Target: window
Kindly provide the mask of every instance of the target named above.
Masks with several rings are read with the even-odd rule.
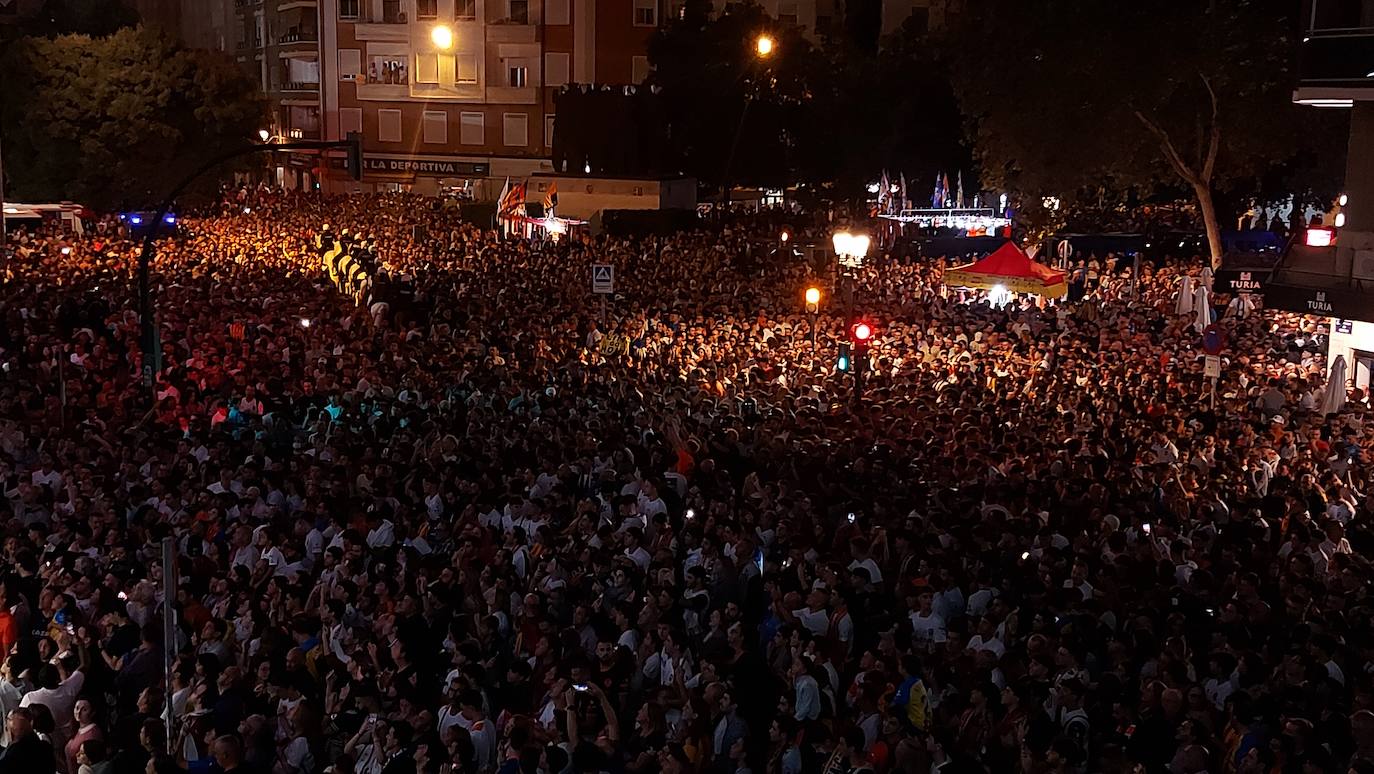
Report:
[[[503,144],[509,147],[524,147],[528,145],[527,113],[504,113],[503,118]]]
[[[455,55],[455,64],[456,82],[459,84],[476,84],[478,81],[478,69],[477,58],[475,54],[467,53],[463,53]]]
[[[567,25],[571,23],[570,14],[570,5],[569,0],[546,0],[544,7],[544,20],[546,25]]]
[[[466,145],[481,145],[485,144],[484,133],[484,114],[479,112],[461,112],[460,117],[460,143]]]
[[[370,58],[367,76],[367,84],[407,85],[409,76],[406,57],[402,55],[378,55]]]
[[[545,66],[544,85],[552,87],[562,86],[568,83],[570,68],[570,53],[548,52],[545,56]]]
[[[508,0],[509,18],[513,23],[522,24],[529,24],[529,4],[528,0]]]
[[[423,111],[422,126],[423,142],[429,144],[447,144],[447,112],[441,111]]]
[[[455,19],[462,21],[471,21],[476,19],[476,0],[455,0]]]
[[[358,19],[361,0],[339,0],[339,17],[342,19]]]
[[[650,72],[650,66],[648,57],[644,56],[634,56],[632,59],[632,83],[638,84],[643,82],[648,76]]]
[[[633,19],[634,26],[657,26],[658,16],[657,0],[634,0]]]
[[[402,115],[400,109],[380,109],[378,113],[378,139],[383,142],[400,142],[402,138]]]
[[[437,54],[429,53],[417,54],[416,76],[416,83],[427,84],[439,84],[439,58]]]
[[[405,15],[401,9],[401,4],[400,0],[382,0],[383,16],[384,23],[404,23],[406,20]]]
[[[356,132],[361,133],[363,129],[362,108],[342,108],[339,110],[340,126],[340,131],[345,136],[351,132]]]
[[[552,149],[556,117],[555,115],[545,115],[545,138],[544,140],[546,148],[547,147]]]
[[[512,66],[508,68],[508,86],[518,88],[524,88],[527,84],[528,69],[524,66]]]
[[[418,19],[431,19],[438,17],[438,0],[416,0],[416,15]]]
[[[777,17],[780,23],[794,26],[798,24],[798,4],[797,0],[780,0],[778,6]]]
[[[340,76],[340,80],[349,81],[356,81],[361,74],[361,52],[357,49],[339,49],[338,54],[338,64]]]

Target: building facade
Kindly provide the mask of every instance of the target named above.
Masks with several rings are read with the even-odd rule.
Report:
[[[230,36],[212,30],[217,10],[187,16],[183,36],[233,50],[239,62],[258,78],[273,107],[272,134],[283,139],[342,140],[355,131],[363,137],[364,179],[357,183],[343,175],[342,160],[309,153],[282,154],[274,162],[279,182],[289,186],[341,191],[402,189],[491,199],[505,180],[551,171],[555,90],[567,84],[634,85],[649,76],[648,42],[657,28],[682,12],[683,0],[205,0],[233,7]],[[843,0],[763,0],[763,8],[786,24],[795,24],[819,37],[843,21]],[[891,32],[914,15],[931,21],[944,0],[883,0],[883,31]]]

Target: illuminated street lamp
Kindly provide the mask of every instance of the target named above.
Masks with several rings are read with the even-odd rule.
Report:
[[[817,311],[819,301],[821,294],[819,288],[813,286],[806,289],[804,296],[808,311],[813,313]]]
[[[453,31],[449,26],[440,24],[435,26],[431,29],[430,36],[431,41],[435,47],[441,50],[446,50],[451,49],[454,43],[454,38]]]
[[[761,58],[766,58],[772,55],[775,48],[775,40],[766,34],[763,34],[758,36],[755,42],[755,53]]]
[[[832,236],[832,243],[842,267],[854,269],[861,268],[870,245],[870,238],[866,235],[857,235],[851,234],[847,231],[839,231]]]
[[[268,129],[261,129],[258,131],[258,135],[261,141],[266,142],[270,139],[272,135]]]

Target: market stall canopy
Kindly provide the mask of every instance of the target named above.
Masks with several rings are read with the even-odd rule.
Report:
[[[1018,293],[1032,293],[1051,298],[1060,298],[1067,294],[1065,274],[1033,261],[1013,243],[1009,241],[982,260],[959,266],[944,273],[944,284],[990,290],[999,286],[1009,292]]]

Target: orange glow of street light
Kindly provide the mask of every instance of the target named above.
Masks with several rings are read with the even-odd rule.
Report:
[[[807,304],[811,306],[816,306],[819,302],[821,294],[819,288],[815,287],[810,287],[806,289],[804,297]]]
[[[755,46],[756,53],[760,57],[767,57],[771,55],[775,48],[775,42],[769,35],[761,35],[756,39]]]
[[[430,35],[431,41],[436,48],[443,50],[447,50],[452,48],[454,40],[453,31],[449,26],[440,24],[432,28]]]

